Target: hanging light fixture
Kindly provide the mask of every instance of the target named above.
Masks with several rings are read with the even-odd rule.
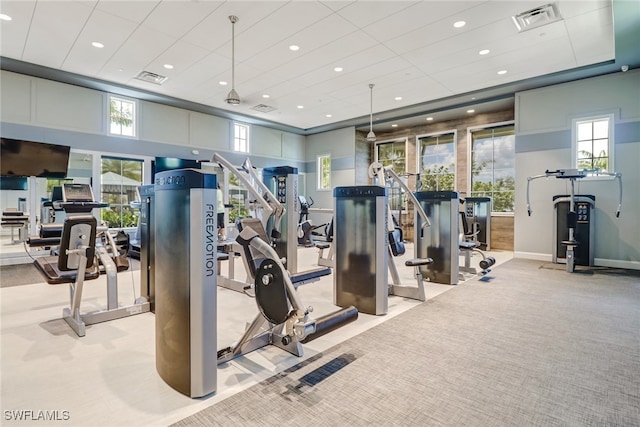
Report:
[[[231,90],[227,96],[225,102],[232,105],[236,105],[240,104],[240,99],[238,94],[235,90],[235,32],[234,30],[235,24],[239,19],[236,15],[232,15],[228,17],[232,24],[232,81]]]
[[[372,100],[372,96],[374,84],[369,84],[370,92],[370,130],[368,134],[367,135],[366,140],[370,142],[375,142],[376,140],[376,136],[374,132],[373,133],[372,121],[373,107]]]

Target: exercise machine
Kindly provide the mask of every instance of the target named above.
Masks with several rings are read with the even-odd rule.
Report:
[[[332,273],[330,269],[323,267],[302,272],[298,271],[297,262],[296,226],[297,222],[297,168],[283,167],[268,168],[263,170],[263,179],[260,180],[249,159],[245,160],[241,168],[235,168],[228,161],[218,154],[214,154],[213,161],[218,163],[221,167],[226,168],[238,178],[260,206],[257,216],[266,231],[266,239],[276,252],[291,275],[299,274],[307,278],[302,283],[308,283],[314,281],[318,277]],[[236,291],[247,292],[247,286],[252,286],[251,279],[251,268],[245,256],[242,257],[247,275],[247,280],[241,281],[235,278],[234,258],[236,253],[241,255],[245,252],[238,247],[238,242],[232,242],[229,259],[229,277],[219,276],[218,281],[219,285]],[[284,206],[293,205],[293,209],[289,210]]]
[[[259,312],[237,343],[218,351],[218,364],[227,362],[235,358],[268,345],[273,345],[297,356],[303,356],[302,345],[356,320],[358,316],[358,310],[351,305],[316,319],[310,317],[313,308],[304,306],[296,290],[297,286],[309,278],[305,273],[291,275],[285,268],[274,248],[265,240],[267,235],[261,223],[253,219],[241,220],[242,228],[237,238],[238,243],[243,247],[254,281],[255,299]]]
[[[57,284],[68,283],[70,291],[70,307],[63,310],[63,318],[79,337],[86,336],[86,326],[150,311],[150,305],[145,296],[137,297],[132,305],[119,306],[118,297],[117,272],[127,268],[129,264],[124,262],[118,252],[116,243],[106,227],[98,227],[97,222],[91,214],[92,209],[106,207],[106,204],[95,202],[91,188],[88,184],[64,184],[62,188],[63,192],[63,202],[57,202],[56,209],[63,209],[66,213],[66,218],[63,224],[42,224],[39,236],[29,238],[29,246],[51,247],[59,244],[58,255],[37,258],[33,263],[49,284]],[[106,276],[107,284],[107,309],[86,313],[81,313],[81,306],[84,281],[96,279],[102,271]]]
[[[386,314],[388,310],[388,260],[389,256],[387,222],[387,189],[376,185],[368,186],[351,186],[334,188],[334,246],[335,250],[334,295],[334,304],[342,307],[355,306],[360,312],[376,315]]]
[[[401,228],[397,226],[395,219],[391,213],[390,209],[387,208],[387,219],[389,246],[388,245],[389,259],[389,271],[391,275],[392,283],[389,287],[389,294],[414,299],[421,301],[425,301],[426,297],[422,275],[420,271],[420,267],[433,263],[433,259],[426,257],[422,257],[418,256],[417,245],[414,245],[414,257],[405,262],[406,266],[414,268],[414,274],[416,278],[417,287],[402,285],[394,258],[405,254],[405,250]],[[421,219],[421,226],[416,235],[424,236],[424,228],[432,226],[429,219],[413,193],[399,176],[395,172],[391,166],[383,167],[382,164],[375,162],[370,165],[369,170],[369,176],[382,187],[387,187],[387,184],[393,185],[394,184],[398,185],[415,207],[415,211]]]
[[[182,169],[159,172],[155,175],[154,194],[155,213],[153,227],[155,259],[155,304],[156,370],[164,381],[173,388],[189,397],[201,397],[216,391],[217,384],[217,326],[216,311],[217,291],[216,287],[217,269],[217,227],[216,198],[217,186],[216,175],[193,169]]]
[[[462,240],[477,243],[480,249],[486,250],[490,250],[491,246],[490,238],[491,216],[491,197],[466,197],[459,200],[463,208],[462,212],[464,213],[462,227],[464,234]]]
[[[305,308],[296,292],[293,282],[274,249],[266,240],[266,232],[260,218],[249,218],[242,220],[242,228],[236,240],[246,254],[247,262],[252,268],[258,315],[238,342],[221,350],[217,350],[217,261],[216,175],[193,169],[158,172],[155,181],[155,209],[164,215],[156,215],[154,228],[156,263],[156,369],[163,380],[174,389],[190,397],[202,397],[217,390],[217,365],[267,345],[275,345],[299,356],[303,355],[301,345],[357,319],[358,312],[353,308],[344,309],[315,320],[310,317],[311,308]]]
[[[430,258],[434,261],[430,264],[420,267],[420,272],[423,278],[435,283],[457,285],[462,278],[460,271],[476,274],[476,270],[470,266],[470,258],[472,253],[478,253],[483,257],[479,264],[482,274],[486,274],[495,263],[495,258],[486,256],[478,247],[477,242],[470,242],[460,238],[459,231],[462,218],[459,208],[459,196],[457,192],[447,191],[420,191],[415,193],[415,198],[431,220],[433,225],[427,228],[422,228],[422,218],[416,214],[415,230],[423,230],[421,235],[417,233],[415,241],[418,256],[422,258]],[[464,266],[460,266],[459,259],[462,254],[465,258]]]
[[[622,186],[621,173],[602,172],[597,170],[559,169],[554,171],[547,170],[544,174],[528,177],[526,196],[528,216],[532,214],[530,199],[530,185],[531,181],[541,178],[553,177],[568,180],[570,184],[570,194],[566,196],[553,196],[555,218],[553,230],[553,261],[557,263],[566,263],[566,272],[575,272],[575,265],[593,266],[593,257],[595,217],[595,196],[589,195],[575,195],[575,181],[591,176],[599,176],[612,177],[618,181],[619,193],[619,201],[615,216],[619,218],[622,201],[623,190]],[[564,251],[565,258],[561,258]]]

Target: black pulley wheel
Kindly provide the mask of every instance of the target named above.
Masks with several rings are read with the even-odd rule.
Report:
[[[255,285],[255,299],[261,313],[270,323],[277,324],[281,324],[285,322],[289,313],[289,306],[283,274],[286,274],[273,259],[267,258],[261,262],[256,274]]]

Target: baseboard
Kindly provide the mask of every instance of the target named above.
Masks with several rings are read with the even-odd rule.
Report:
[[[595,258],[593,263],[597,266],[602,266],[607,267],[627,269],[636,270],[640,270],[640,261],[633,261],[617,260],[609,259]]]
[[[514,253],[514,258],[519,258],[528,259],[546,262],[551,262],[552,260],[552,254],[537,253],[525,252],[517,251],[515,252]]]

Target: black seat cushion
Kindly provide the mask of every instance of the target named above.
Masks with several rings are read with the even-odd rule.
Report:
[[[76,281],[78,272],[77,270],[71,270],[61,271],[58,267],[58,256],[48,256],[44,257],[38,258],[33,262],[36,267],[45,278],[48,284],[56,284],[73,283]],[[84,279],[87,280],[92,280],[98,278],[100,274],[97,262],[94,262],[91,267],[86,269]]]

